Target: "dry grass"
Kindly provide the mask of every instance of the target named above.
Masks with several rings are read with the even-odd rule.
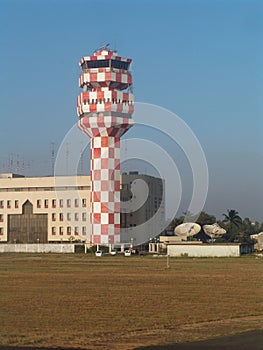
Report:
[[[2,254],[0,258],[0,316],[1,322],[0,345],[10,345],[39,347],[44,346],[92,349],[131,349],[143,345],[188,341],[238,333],[253,330],[263,329],[263,285],[262,281],[263,269],[263,260],[252,257],[217,259],[170,259],[171,269],[166,269],[166,260],[162,258],[142,257],[107,257],[97,258],[93,256],[75,255],[20,255]]]

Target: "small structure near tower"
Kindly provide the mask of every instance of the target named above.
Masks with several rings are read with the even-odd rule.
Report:
[[[85,134],[91,138],[90,161],[91,191],[91,215],[90,219],[91,229],[91,243],[99,245],[102,244],[114,244],[120,242],[120,138],[133,124],[132,114],[134,110],[134,98],[131,92],[132,82],[132,76],[129,70],[131,59],[118,56],[116,51],[109,50],[106,45],[89,56],[85,56],[81,59],[79,64],[82,70],[79,80],[79,85],[83,90],[77,100],[77,111],[79,118],[79,127]]]

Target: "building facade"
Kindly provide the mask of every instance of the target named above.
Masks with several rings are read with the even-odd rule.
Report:
[[[230,243],[225,243],[207,244],[200,242],[182,242],[180,243],[171,243],[167,244],[167,254],[172,257],[237,257],[243,254],[250,254],[254,252],[254,248],[252,244]]]
[[[161,218],[160,227],[165,227],[165,211],[164,188],[164,181],[160,178],[155,177],[148,175],[140,174],[136,171],[130,171],[132,172],[122,174],[121,189],[121,228],[130,228],[141,225],[152,218],[157,211],[161,211]],[[131,200],[134,196],[137,201],[137,205],[126,208],[125,203]],[[149,230],[153,232],[153,227],[149,226]]]
[[[36,177],[28,178],[19,176],[12,174],[2,174],[0,177],[0,238],[1,242],[18,243],[42,243],[68,241],[77,239],[88,240],[89,236],[88,228],[89,226],[89,203],[90,181],[89,176],[65,176],[57,178],[53,177]]]
[[[84,241],[88,244],[92,244],[91,240],[90,223],[90,190],[91,184],[89,176],[33,177],[29,178],[13,174],[0,174],[0,243],[45,243],[68,242],[78,240]],[[133,212],[123,213],[121,216],[121,227],[130,229],[148,220],[161,207],[164,223],[164,206],[162,201],[163,189],[163,181],[158,178],[147,175],[142,175],[135,172],[127,174],[123,174],[121,178],[121,199],[124,201],[130,199],[132,194],[130,185],[139,179],[143,179],[149,188],[147,199],[143,206]]]

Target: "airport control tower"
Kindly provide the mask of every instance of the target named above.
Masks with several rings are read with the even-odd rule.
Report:
[[[120,242],[120,138],[133,124],[132,114],[134,110],[134,98],[131,90],[132,84],[132,76],[129,70],[131,59],[118,56],[117,51],[108,50],[107,45],[95,51],[92,56],[85,56],[81,59],[79,64],[82,70],[79,80],[79,85],[83,90],[77,100],[77,111],[79,118],[79,128],[87,135],[91,138],[90,159],[91,193],[91,215],[90,219],[91,227],[91,243],[96,245],[105,244],[114,244]]]

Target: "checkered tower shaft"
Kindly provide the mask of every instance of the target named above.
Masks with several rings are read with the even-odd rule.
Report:
[[[80,64],[82,71],[79,80],[79,85],[84,91],[78,96],[77,105],[77,112],[79,116],[79,127],[85,134],[91,138],[90,162],[91,190],[91,215],[90,219],[91,227],[91,242],[94,244],[112,244],[120,242],[120,138],[133,124],[132,114],[134,109],[134,103],[133,94],[129,91],[132,84],[132,76],[128,69],[132,59],[118,57],[116,52],[104,48],[101,50],[94,52],[93,56],[86,56],[81,59]]]

